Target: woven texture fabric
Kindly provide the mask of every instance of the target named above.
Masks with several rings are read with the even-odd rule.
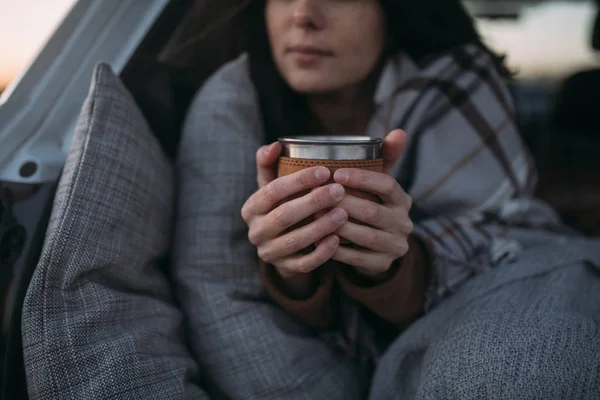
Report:
[[[392,344],[380,360],[373,379],[370,398],[374,400],[497,399],[559,400],[563,399],[598,400],[600,393],[600,246],[600,241],[546,236],[534,247],[524,253],[518,261],[477,277],[467,283],[454,295],[413,325]]]
[[[172,268],[184,311],[189,321],[189,330],[194,353],[216,386],[231,399],[313,399],[348,400],[364,398],[365,381],[361,379],[356,366],[307,327],[292,319],[269,299],[261,281],[256,250],[247,239],[247,229],[240,215],[241,206],[256,188],[255,152],[261,143],[261,123],[253,94],[240,74],[239,62],[227,66],[205,86],[211,96],[201,95],[193,104],[184,130],[177,163],[179,184],[177,221]],[[245,116],[242,120],[230,116]]]
[[[255,153],[266,141],[255,89],[249,75],[246,55],[221,68],[201,89],[188,113],[177,162],[179,188],[173,272],[189,325],[194,353],[215,385],[232,399],[365,399],[362,389],[369,385],[368,371],[360,367],[361,359],[377,359],[378,336],[363,318],[350,319],[343,332],[316,332],[291,317],[268,296],[261,282],[256,248],[247,240],[248,229],[239,213],[246,199],[257,190]],[[368,136],[381,137],[399,125],[407,131],[408,146],[393,174],[406,186],[423,215],[415,221],[415,232],[431,245],[434,257],[433,278],[428,294],[428,313],[453,298],[469,282],[506,268],[531,251],[542,255],[548,250],[539,246],[549,243],[559,252],[582,238],[564,230],[549,207],[529,197],[535,184],[535,170],[515,126],[510,98],[487,53],[476,46],[464,46],[422,68],[404,56],[392,61],[384,71],[376,96],[377,112],[369,127]],[[376,400],[379,393],[390,398],[411,385],[399,379],[395,389],[393,379],[378,378],[388,369],[411,373],[412,383],[421,382],[416,360],[394,356],[393,350],[383,355],[390,363],[380,367],[373,382],[382,389],[371,396]],[[584,261],[590,246],[560,262],[574,265]],[[557,310],[568,309],[562,286],[551,300],[563,299]],[[474,341],[472,352],[483,359],[488,348]],[[348,344],[359,343],[359,356],[349,360]],[[487,318],[472,326],[480,331],[488,324],[496,330],[492,320]],[[432,360],[445,354],[444,347],[428,353]],[[574,340],[589,344],[583,331],[578,331]],[[548,348],[540,351],[560,351],[560,340],[554,348],[547,340]],[[462,396],[427,395],[421,398],[458,398]],[[439,327],[432,322],[429,328],[435,332]],[[440,339],[445,327],[440,320]],[[460,331],[468,336],[469,326]],[[450,374],[452,362],[445,364]],[[502,308],[509,314],[514,307]],[[560,314],[548,321],[560,320]],[[478,315],[485,316],[484,306]]]
[[[173,170],[127,90],[107,65],[100,64],[95,69],[91,88],[78,123],[72,145],[57,192],[42,254],[28,291],[23,310],[23,332],[24,354],[29,394],[32,399],[202,399],[207,398],[198,386],[199,370],[183,343],[182,316],[173,299],[169,282],[158,266],[169,248],[174,201]]]

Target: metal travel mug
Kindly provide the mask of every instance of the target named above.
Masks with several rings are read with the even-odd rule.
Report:
[[[357,161],[371,161],[381,160],[381,155],[383,139],[376,139],[366,136],[302,136],[300,137],[286,137],[279,139],[283,147],[282,157],[298,160],[307,160],[338,161],[351,163]]]
[[[289,175],[300,170],[316,166],[326,166],[331,172],[331,178],[337,169],[346,168],[357,168],[379,172],[383,172],[382,148],[383,144],[382,139],[375,139],[365,136],[305,136],[301,137],[289,137],[278,139],[283,148],[278,163],[278,177]],[[350,188],[345,188],[347,194],[380,203],[379,197],[371,193]],[[308,218],[292,228],[297,228],[311,222],[314,218]],[[349,241],[341,240],[342,244],[349,245]],[[334,179],[330,179],[327,183],[332,183]]]
[[[288,137],[279,139],[283,149],[278,164],[278,177],[291,174],[306,168],[317,166],[326,166],[333,174],[337,169],[346,168],[359,168],[379,172],[383,171],[382,149],[383,139],[376,139],[366,136],[304,136],[300,137]],[[347,193],[363,198],[379,202],[379,198],[373,194],[347,188]]]

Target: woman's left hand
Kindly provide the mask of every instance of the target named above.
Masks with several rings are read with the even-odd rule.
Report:
[[[404,256],[408,250],[408,238],[414,226],[408,215],[413,201],[390,174],[401,155],[406,143],[406,133],[401,130],[394,130],[388,134],[384,140],[382,149],[384,162],[383,173],[356,169],[341,169],[335,172],[334,180],[346,187],[373,193],[381,198],[382,205],[347,194],[337,206],[346,210],[350,218],[360,221],[367,225],[361,225],[350,220],[337,232],[339,236],[363,248],[359,249],[340,246],[332,259],[353,266],[361,273],[374,278],[385,275],[395,261]]]
[[[349,220],[336,232],[339,236],[361,247],[361,249],[340,246],[334,255],[333,259],[354,267],[363,275],[375,277],[385,274],[393,264],[397,260],[404,256],[408,250],[408,237],[413,229],[413,223],[409,217],[409,213],[412,203],[411,197],[405,193],[396,180],[388,174],[357,169],[340,169],[334,173],[334,180],[346,187],[361,190],[375,194],[381,198],[381,204],[347,194],[337,206],[347,211],[349,217],[367,225],[358,224]]]

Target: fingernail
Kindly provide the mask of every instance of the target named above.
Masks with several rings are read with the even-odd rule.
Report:
[[[344,195],[345,192],[343,187],[342,186],[338,184],[335,184],[330,187],[330,193],[334,199],[338,200],[338,201],[342,199]]]
[[[334,235],[329,238],[328,237],[327,244],[331,247],[337,247],[339,244],[339,237]]]
[[[340,224],[346,221],[346,214],[344,210],[337,208],[339,209],[334,210],[331,215],[331,219],[335,222],[339,224]]]
[[[336,171],[335,176],[335,180],[343,183],[348,181],[349,175],[347,170],[341,169],[343,170],[340,170]]]
[[[319,168],[318,167],[315,171],[315,176],[317,180],[317,181],[322,182],[327,181],[329,178],[329,171],[327,168],[323,167]]]

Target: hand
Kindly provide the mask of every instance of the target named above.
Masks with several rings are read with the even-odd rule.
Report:
[[[383,275],[388,271],[395,261],[404,256],[408,250],[408,237],[414,227],[409,215],[412,201],[409,195],[405,193],[396,180],[389,174],[404,149],[407,134],[400,130],[394,130],[386,137],[383,147],[384,173],[355,169],[341,169],[335,172],[333,180],[347,187],[374,193],[381,198],[382,204],[349,195],[345,196],[338,206],[346,210],[351,218],[367,224],[363,225],[350,221],[345,223],[336,233],[341,237],[361,247],[362,249],[340,246],[334,254],[333,259],[356,268],[358,272],[371,277],[377,277]]]
[[[276,163],[281,150],[279,142],[260,148],[256,155],[259,190],[248,199],[242,208],[241,213],[249,228],[249,240],[257,246],[259,257],[265,262],[274,266],[282,278],[289,283],[290,289],[298,296],[307,291],[309,283],[308,274],[332,258],[339,245],[339,237],[334,233],[348,220],[347,212],[336,206],[346,193],[340,184],[330,184],[323,186],[330,178],[331,172],[326,167],[315,167],[303,170],[277,179]],[[295,225],[319,212],[319,211],[334,208],[310,223],[294,229]],[[315,249],[308,253],[303,251],[316,243]]]

